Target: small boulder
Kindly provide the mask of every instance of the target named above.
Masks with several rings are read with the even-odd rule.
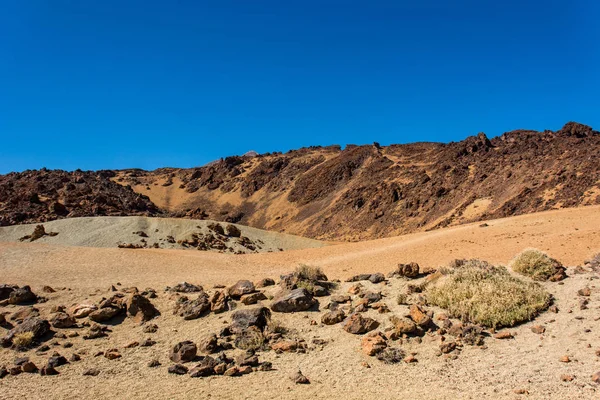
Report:
[[[70,314],[74,317],[78,319],[84,318],[90,315],[90,314],[98,309],[98,307],[94,305],[90,304],[80,304],[70,308],[69,313]]]
[[[431,319],[425,312],[422,307],[416,304],[412,304],[409,309],[409,314],[411,319],[418,325],[422,327],[426,327],[432,323]]]
[[[217,336],[215,334],[211,334],[199,341],[198,347],[199,351],[203,353],[209,354],[217,352],[219,348]]]
[[[22,323],[18,325],[9,331],[7,335],[2,339],[2,346],[9,347],[12,343],[13,339],[16,335],[23,334],[28,332],[32,332],[32,337],[31,341],[32,343],[40,341],[43,336],[50,331],[50,323],[46,320],[35,317],[31,317],[25,319]]]
[[[342,322],[345,318],[346,316],[343,310],[339,309],[323,314],[321,318],[321,322],[326,325],[333,325]]]
[[[100,370],[99,370],[95,368],[91,368],[86,370],[81,374],[84,376],[97,376],[100,374]]]
[[[92,312],[89,315],[89,319],[95,322],[99,323],[108,321],[120,314],[124,311],[120,308],[110,307],[105,307]]]
[[[354,313],[346,321],[344,325],[344,330],[350,333],[355,334],[362,334],[371,331],[375,329],[379,326],[379,323],[373,319],[368,317],[363,317],[362,315]]]
[[[261,292],[257,292],[248,294],[242,296],[241,299],[242,304],[247,305],[251,305],[256,304],[258,301],[265,300],[268,298]]]
[[[197,352],[197,348],[195,344],[191,341],[184,341],[180,342],[173,347],[170,353],[169,358],[174,362],[178,363],[191,361],[195,359]]]
[[[76,325],[76,321],[75,318],[63,312],[59,312],[54,314],[50,320],[50,324],[55,328],[64,329],[70,328]]]
[[[188,368],[185,366],[180,364],[176,364],[171,366],[168,368],[168,373],[173,374],[180,375],[184,375],[188,373]]]
[[[57,370],[52,366],[51,365],[47,365],[43,367],[42,367],[40,371],[40,375],[44,376],[48,376],[57,375],[59,374]]]
[[[420,268],[417,263],[412,262],[408,264],[398,264],[398,268],[389,275],[391,276],[403,277],[410,278],[416,278],[419,276]]]
[[[381,273],[373,273],[375,274],[371,274],[368,279],[370,282],[376,284],[385,281],[385,276]]]
[[[298,371],[291,375],[290,378],[295,384],[310,384],[310,383],[309,379],[306,376],[305,377],[299,369]]]
[[[22,371],[26,373],[34,373],[38,372],[38,368],[33,362],[29,361],[26,362],[21,365],[21,367]]]
[[[409,318],[403,317],[391,316],[390,321],[393,325],[396,332],[401,335],[406,334],[413,334],[418,332],[418,328],[415,322]]]
[[[262,331],[266,326],[271,316],[270,310],[265,307],[257,307],[257,308],[238,310],[232,314],[232,322],[228,330],[236,334],[244,331],[251,326],[255,326]]]
[[[31,290],[30,286],[24,286],[14,290],[10,293],[9,298],[9,304],[18,305],[35,303],[37,301],[37,297]]]
[[[125,302],[125,306],[126,312],[128,317],[133,319],[134,322],[138,323],[142,323],[150,320],[161,314],[152,303],[145,297],[139,294],[132,293],[128,296]]]
[[[182,282],[168,289],[170,290],[168,291],[182,293],[203,292],[203,288],[200,286],[194,285],[187,282]]]
[[[212,296],[210,300],[211,307],[211,311],[216,314],[224,312],[229,309],[228,302],[229,296],[223,291],[216,291]]]
[[[255,286],[257,288],[261,288],[275,285],[275,281],[273,279],[269,278],[264,278],[256,283]]]
[[[244,295],[255,292],[255,287],[253,283],[247,280],[240,280],[235,284],[228,289],[228,293],[232,298],[237,299],[241,298]]]
[[[371,332],[364,336],[361,342],[362,350],[365,354],[369,356],[373,356],[381,351],[387,347],[386,339],[381,332],[375,331],[376,332]]]
[[[276,312],[282,312],[286,313],[304,311],[311,309],[318,304],[317,300],[304,288],[298,288],[286,293],[275,299],[271,305],[271,309]]]

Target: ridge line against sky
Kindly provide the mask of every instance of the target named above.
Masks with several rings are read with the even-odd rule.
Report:
[[[443,1],[308,1],[299,2],[223,0],[219,2],[197,1],[126,1],[78,2],[74,1],[6,0],[0,19],[0,136],[0,173],[45,167],[83,170],[200,166],[218,158],[254,150],[260,153],[290,150],[313,145],[430,142],[458,141],[484,131],[490,138],[515,129],[558,130],[569,120],[600,128],[600,45],[600,2],[588,0],[482,2],[473,0]]]

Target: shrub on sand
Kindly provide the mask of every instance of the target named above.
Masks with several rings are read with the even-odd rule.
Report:
[[[17,347],[18,348],[28,348],[32,344],[34,336],[33,332],[29,331],[25,332],[15,334],[12,340],[13,345]]]
[[[562,266],[558,261],[550,257],[545,253],[536,249],[526,249],[515,257],[511,262],[510,265],[513,271],[539,281],[543,281],[547,280],[557,273]]]
[[[309,281],[313,282],[322,280],[326,282],[327,278],[321,269],[322,268],[301,264],[295,269],[295,274],[299,280],[305,281]]]
[[[500,266],[496,267],[476,260],[469,260],[456,269],[447,270],[445,274],[427,289],[427,303],[446,309],[452,317],[493,328],[511,326],[531,319],[550,305],[551,297],[539,284],[525,281],[510,274],[506,268]]]

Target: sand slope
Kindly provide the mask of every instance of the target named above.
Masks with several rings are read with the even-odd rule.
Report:
[[[155,242],[162,248],[182,248],[176,242],[180,240],[190,239],[192,235],[200,233],[205,235],[213,233],[207,226],[215,221],[166,218],[157,218],[137,216],[129,217],[91,217],[63,219],[44,223],[46,232],[57,232],[57,236],[44,236],[35,242],[56,245],[114,248],[120,243],[143,244],[142,239],[151,247]],[[267,231],[235,224],[240,229],[241,234],[259,245],[258,252],[264,252],[325,246],[325,242],[290,235]],[[0,227],[0,241],[17,241],[22,237],[31,233],[37,224],[28,224],[5,227]],[[231,248],[238,251],[251,252],[238,244],[236,238],[230,238],[227,243]],[[172,237],[175,242],[169,243],[167,237]],[[144,232],[145,237],[141,237],[137,232]],[[220,223],[224,227],[231,224],[225,223]]]

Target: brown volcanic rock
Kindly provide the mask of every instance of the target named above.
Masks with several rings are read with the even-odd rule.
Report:
[[[60,170],[52,170],[42,169],[35,171],[29,171],[0,175],[0,226],[27,223],[43,222],[68,217],[75,217],[105,215],[154,215],[160,212],[149,198],[110,180],[116,174],[111,171],[87,172],[80,171],[68,172]]]
[[[483,133],[455,143],[419,143],[383,146],[312,147],[281,153],[226,158],[201,168],[86,172],[72,172],[40,170],[0,176],[0,225],[44,221],[71,216],[98,215],[152,215],[160,212],[150,201],[156,194],[157,204],[161,195],[153,190],[166,181],[180,180],[181,187],[169,186],[173,196],[183,196],[187,200],[164,212],[177,217],[210,219],[250,225],[314,238],[356,240],[388,236],[563,207],[571,207],[600,203],[600,197],[591,195],[600,177],[597,155],[600,151],[600,133],[585,125],[570,122],[558,131],[515,130],[489,140]],[[239,206],[234,206],[223,198],[234,194],[244,199]]]

